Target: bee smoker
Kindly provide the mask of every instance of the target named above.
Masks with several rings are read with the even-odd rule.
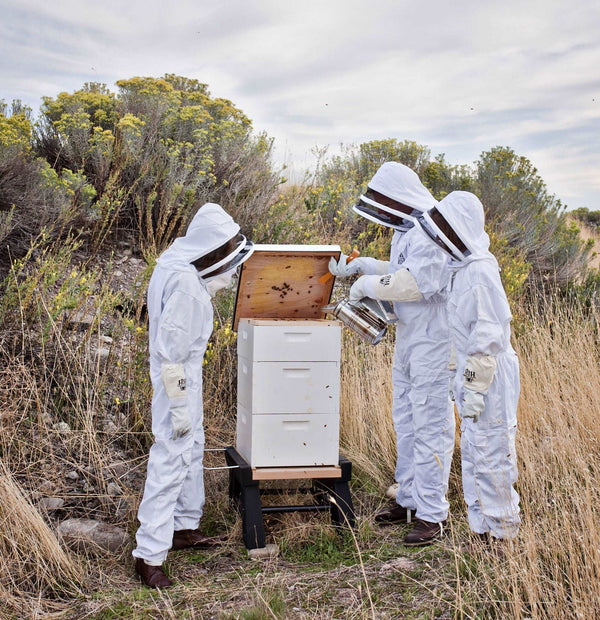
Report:
[[[358,301],[350,301],[346,299],[323,307],[322,311],[333,315],[365,341],[372,345],[378,344],[387,331],[387,324],[392,322],[396,319],[391,310],[391,304],[386,305],[382,302],[368,298],[364,298]]]

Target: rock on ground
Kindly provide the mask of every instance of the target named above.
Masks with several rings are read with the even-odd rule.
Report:
[[[115,526],[91,519],[69,519],[60,523],[57,529],[58,536],[70,547],[78,551],[95,553],[99,551],[106,551],[117,554],[123,551],[125,547],[129,544],[129,535],[123,530]]]

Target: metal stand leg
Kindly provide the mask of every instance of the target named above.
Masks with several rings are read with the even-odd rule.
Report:
[[[242,515],[243,537],[244,542],[247,549],[261,548],[265,547],[266,541],[263,523],[263,519],[262,508],[258,483],[254,485],[242,487],[241,501],[242,503]]]
[[[341,456],[339,462],[341,470],[341,478],[329,478],[315,479],[313,483],[313,493],[318,505],[281,506],[263,507],[261,502],[259,482],[252,479],[252,469],[233,447],[228,447],[225,451],[226,463],[234,468],[229,470],[229,498],[236,504],[242,515],[243,539],[247,549],[253,549],[265,547],[266,541],[263,523],[263,513],[327,510],[327,505],[322,505],[328,502],[332,523],[338,526],[345,526],[354,527],[355,521],[355,516],[348,483],[351,478],[352,463]],[[329,497],[333,498],[336,502],[330,502]]]
[[[243,539],[247,549],[261,548],[265,546],[265,534],[263,524],[262,507],[260,497],[259,482],[252,480],[252,472],[250,467],[234,448],[230,447],[225,450],[226,463],[237,468],[229,470],[230,474],[229,483],[229,495],[232,500],[239,501],[242,517]]]
[[[355,515],[351,496],[348,483],[351,478],[351,462],[341,456],[339,463],[342,470],[342,477],[339,479],[321,479],[317,481],[319,487],[326,489],[335,501],[330,504],[330,511],[332,523],[339,526],[345,526],[353,528],[355,525]]]

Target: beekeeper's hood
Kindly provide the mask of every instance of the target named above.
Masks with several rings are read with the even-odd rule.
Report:
[[[460,262],[493,257],[489,251],[489,237],[483,228],[485,219],[483,205],[475,195],[469,192],[461,191],[454,191],[449,194],[433,208],[419,217],[418,224],[427,237],[450,255],[453,260]]]
[[[367,192],[360,196],[358,204],[353,207],[354,211],[367,219],[398,230],[405,230],[413,225],[417,216],[438,203],[421,182],[417,174],[407,166],[397,162],[386,162],[377,171],[368,184]]]
[[[197,269],[199,274],[204,280],[208,280],[226,271],[233,269],[249,258],[253,251],[253,244],[240,233],[240,227],[223,209],[220,205],[213,203],[206,203],[197,212],[188,227],[185,236],[177,238],[169,248],[161,254],[157,262],[160,266],[175,269],[187,270],[191,268]]]

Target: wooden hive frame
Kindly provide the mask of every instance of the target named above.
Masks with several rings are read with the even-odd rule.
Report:
[[[338,260],[342,251],[338,245],[255,245],[255,252],[242,266],[239,276],[235,307],[233,329],[236,331],[240,318],[299,319],[323,319],[325,314],[320,309],[329,303],[335,279],[332,277],[323,282],[328,271],[328,264],[331,256]]]

